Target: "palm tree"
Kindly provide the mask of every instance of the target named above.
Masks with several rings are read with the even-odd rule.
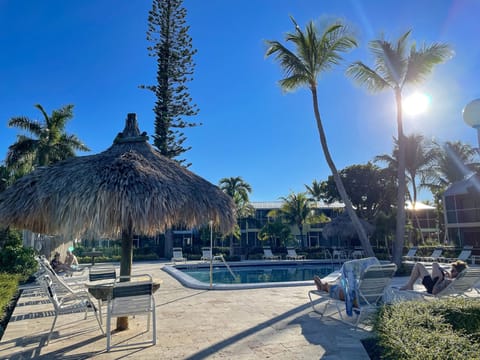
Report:
[[[275,54],[275,58],[280,64],[285,74],[285,78],[279,81],[283,91],[290,91],[306,85],[311,91],[313,104],[313,108],[323,152],[327,163],[331,171],[340,195],[367,255],[374,256],[373,250],[364,229],[361,225],[343,185],[342,181],[329,150],[319,110],[317,90],[317,77],[323,72],[331,69],[343,60],[341,54],[357,46],[356,42],[349,32],[346,26],[339,22],[326,26],[323,32],[319,32],[312,20],[307,26],[304,33],[294,19],[290,17],[296,29],[294,33],[287,33],[286,42],[290,41],[295,45],[296,54],[277,41],[266,41],[269,46],[266,53],[266,57]]]
[[[423,135],[417,134],[412,134],[405,137],[405,164],[407,185],[411,184],[411,193],[407,186],[407,190],[408,194],[413,205],[417,202],[418,189],[423,186],[421,180],[426,171],[430,169],[433,164],[436,154],[435,150],[425,142]],[[395,137],[394,140],[395,146],[392,155],[385,154],[374,157],[376,162],[385,162],[390,170],[397,171],[399,151],[398,141]]]
[[[0,192],[4,191],[8,186],[10,183],[11,177],[11,173],[7,167],[3,165],[0,165]]]
[[[414,85],[420,83],[426,75],[430,74],[434,66],[447,60],[452,53],[448,45],[435,43],[429,46],[423,45],[419,50],[413,43],[408,50],[407,44],[411,29],[399,38],[394,45],[383,38],[371,41],[369,45],[371,51],[375,58],[375,67],[371,68],[359,61],[350,65],[347,70],[347,75],[351,76],[357,83],[364,86],[372,92],[378,92],[387,89],[392,89],[395,96],[397,113],[398,151],[398,158],[397,177],[398,181],[397,206],[396,238],[393,251],[393,261],[400,266],[404,242],[405,228],[405,197],[406,193],[405,164],[406,159],[403,129],[402,104],[402,92],[405,85],[410,84]]]
[[[236,177],[222,178],[219,182],[219,186],[221,190],[232,198],[234,202],[237,214],[237,218],[244,218],[248,221],[246,218],[254,212],[253,208],[249,202],[249,195],[252,191],[251,187],[248,183],[244,181],[242,177],[238,176]],[[232,234],[230,234],[230,254],[233,254],[233,236],[240,237],[240,229],[237,224]]]
[[[310,202],[306,194],[302,193],[294,194],[296,193],[292,193],[285,197],[281,197],[283,203],[279,211],[279,214],[288,224],[297,226],[300,232],[301,240],[301,247],[305,246],[303,230],[304,224],[309,223],[310,219],[313,215],[312,210],[310,206]]]
[[[307,192],[311,197],[312,202],[313,201],[321,201],[323,198],[323,191],[321,183],[316,180],[313,180],[311,186],[305,184],[305,189],[306,187]]]
[[[41,105],[37,104],[34,106],[43,114],[43,121],[32,120],[23,116],[11,118],[7,124],[11,127],[16,127],[31,133],[34,137],[29,137],[25,135],[17,135],[17,141],[9,147],[6,160],[6,166],[21,172],[28,172],[39,166],[45,166],[70,157],[75,156],[75,150],[86,151],[91,150],[83,144],[75,135],[70,135],[65,132],[66,123],[73,118],[73,105],[67,105],[57,110],[52,111],[50,117]]]
[[[442,193],[451,184],[461,180],[474,171],[478,172],[480,168],[479,164],[475,161],[478,154],[475,148],[459,141],[451,142],[446,141],[443,146],[435,142],[434,154],[435,160],[433,164],[425,175],[424,185],[430,189],[433,194]]]
[[[420,229],[420,224],[415,209],[417,201],[418,188],[424,186],[422,180],[424,178],[424,174],[430,169],[435,158],[435,152],[433,148],[426,143],[423,136],[419,134],[412,134],[405,137],[405,162],[407,185],[407,193],[413,208],[413,214],[416,220],[418,226]],[[389,168],[396,171],[398,167],[398,159],[399,151],[398,140],[394,138],[395,146],[392,155],[380,155],[375,157],[375,161],[382,161],[387,163]],[[420,231],[421,240],[424,241],[422,232]],[[411,192],[408,186],[409,183],[411,187]],[[420,179],[420,183],[416,181]]]

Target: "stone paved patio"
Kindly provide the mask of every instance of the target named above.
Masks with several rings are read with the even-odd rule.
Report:
[[[339,321],[333,317],[321,317],[310,309],[307,293],[314,285],[306,286],[242,290],[208,291],[186,288],[160,269],[165,263],[160,262],[134,263],[133,273],[150,273],[155,279],[163,282],[160,290],[155,293],[157,326],[157,345],[114,349],[109,353],[105,352],[106,338],[102,335],[92,315],[85,320],[83,313],[60,316],[49,345],[44,346],[53,318],[52,306],[44,296],[29,296],[30,291],[25,291],[20,299],[0,344],[0,359],[222,359],[369,359],[359,339],[370,336],[368,329],[356,329]],[[150,339],[151,333],[145,333],[146,318],[141,316],[130,319],[130,330],[112,335],[113,344],[128,344]]]

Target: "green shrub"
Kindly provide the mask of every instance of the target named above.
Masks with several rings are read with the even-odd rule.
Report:
[[[385,307],[380,311],[374,323],[374,329],[378,336],[379,345],[383,348],[382,359],[451,359],[459,358],[468,359],[478,359],[480,348],[479,336],[480,326],[480,304],[476,300],[456,298],[429,302],[418,302],[408,301]]]
[[[35,253],[34,249],[30,248],[23,247],[22,245],[12,246],[8,245],[0,251],[0,272],[12,274],[20,274],[22,277],[22,281],[27,279],[36,272],[38,268],[38,264],[34,257]]]
[[[4,326],[6,326],[6,319],[4,319],[8,308],[11,304],[11,302],[18,289],[18,284],[21,276],[14,274],[10,274],[0,273],[0,340],[2,337],[5,329]]]

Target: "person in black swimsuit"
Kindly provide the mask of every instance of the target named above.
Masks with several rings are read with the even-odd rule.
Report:
[[[400,288],[400,290],[413,290],[413,286],[418,279],[422,277],[422,283],[425,287],[427,292],[434,295],[444,289],[452,279],[456,277],[460,272],[464,270],[467,266],[465,262],[459,260],[451,264],[450,263],[451,268],[450,273],[444,269],[436,262],[432,263],[432,268],[431,273],[427,270],[424,264],[417,262],[414,266],[407,284]]]

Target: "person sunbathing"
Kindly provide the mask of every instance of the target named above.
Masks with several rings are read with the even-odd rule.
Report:
[[[432,263],[432,268],[431,273],[426,269],[425,265],[419,262],[415,263],[410,275],[408,282],[399,289],[402,290],[413,290],[413,286],[418,279],[422,278],[422,284],[426,289],[427,293],[435,295],[447,287],[455,277],[467,267],[467,265],[464,261],[458,260],[450,264],[451,268],[450,273],[444,269],[436,262]]]
[[[69,250],[67,250],[65,259],[64,264],[71,267],[75,269],[79,266],[78,261],[75,255]]]
[[[52,260],[50,264],[53,269],[56,273],[68,272],[72,272],[75,270],[69,266],[65,264],[60,261],[60,254],[59,252],[55,252],[54,258]]]
[[[338,281],[334,283],[322,282],[321,278],[315,274],[314,278],[314,282],[318,290],[327,292],[335,296],[331,296],[343,301],[345,300],[345,295],[343,290]]]

